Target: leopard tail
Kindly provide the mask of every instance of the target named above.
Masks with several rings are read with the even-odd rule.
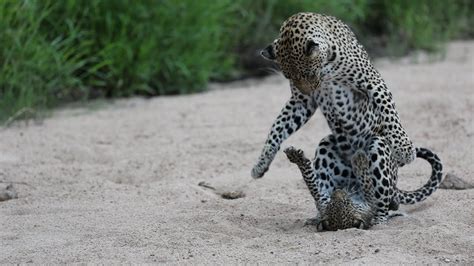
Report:
[[[416,157],[421,158],[425,160],[430,163],[432,170],[431,176],[427,183],[420,188],[413,191],[409,191],[399,190],[397,192],[398,202],[402,204],[413,204],[424,200],[434,192],[438,188],[441,183],[442,179],[442,164],[438,156],[431,151],[425,148],[416,148]]]

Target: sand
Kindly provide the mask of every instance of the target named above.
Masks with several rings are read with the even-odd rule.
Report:
[[[95,108],[85,107],[60,109],[41,123],[18,123],[11,127],[0,129],[0,182],[13,181],[19,198],[0,203],[0,263],[169,263],[216,264],[239,263],[306,263],[357,264],[400,263],[437,264],[441,263],[474,264],[474,190],[439,190],[421,204],[400,207],[408,216],[392,218],[387,224],[376,226],[369,230],[352,229],[334,232],[317,232],[314,227],[304,226],[304,220],[316,216],[314,203],[296,167],[288,162],[284,154],[279,152],[269,171],[261,180],[251,180],[250,171],[258,156],[271,124],[289,96],[288,82],[277,75],[260,80],[246,80],[230,84],[214,84],[209,92],[194,95],[121,100],[101,105]],[[442,158],[445,172],[452,172],[470,182],[474,182],[474,78],[474,42],[453,42],[441,61],[425,56],[416,61],[411,57],[400,60],[379,60],[376,64],[394,95],[403,124],[416,145],[430,148]],[[326,123],[319,111],[308,123],[283,144],[282,148],[292,145],[301,148],[311,156],[319,140],[330,133]],[[424,184],[430,173],[429,165],[421,160],[400,169],[399,188],[412,189]],[[235,200],[224,200],[212,190],[198,185],[202,180],[220,191],[242,190],[246,196]]]

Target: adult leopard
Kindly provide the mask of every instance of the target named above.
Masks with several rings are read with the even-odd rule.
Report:
[[[394,196],[398,168],[413,161],[416,156],[416,149],[401,124],[392,96],[380,74],[371,63],[367,53],[348,26],[334,17],[313,13],[298,13],[286,20],[280,29],[279,37],[262,51],[262,56],[276,63],[284,75],[290,82],[291,96],[274,122],[257,163],[251,171],[252,178],[260,178],[267,171],[282,142],[306,123],[318,108],[321,110],[331,130],[332,134],[324,138],[319,144],[314,162],[315,177],[320,180],[319,184],[305,181],[312,194],[316,185],[328,192],[323,194],[317,204],[327,205],[330,201],[330,196],[336,187],[344,187],[356,178],[351,168],[351,159],[357,150],[364,150],[370,159],[368,171],[377,190],[374,194],[377,201],[376,220],[380,222],[386,220],[391,202]],[[436,189],[441,181],[440,173],[432,187],[425,194],[429,195]],[[435,170],[441,172],[441,162]]]

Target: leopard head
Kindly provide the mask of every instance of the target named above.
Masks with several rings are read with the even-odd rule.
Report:
[[[321,82],[323,68],[330,60],[334,60],[334,54],[331,50],[331,46],[327,40],[324,31],[319,27],[321,18],[321,15],[309,13],[298,13],[285,21],[280,29],[279,37],[260,52],[263,57],[276,63],[286,78],[292,81],[295,86],[303,93],[308,94],[312,91],[317,89]]]

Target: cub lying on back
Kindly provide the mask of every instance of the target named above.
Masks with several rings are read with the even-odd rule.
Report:
[[[316,224],[319,230],[332,230],[345,229],[353,227],[363,229],[367,229],[377,223],[376,216],[377,204],[377,200],[374,195],[380,188],[374,185],[369,174],[369,159],[366,153],[361,150],[355,153],[351,161],[352,169],[356,179],[344,187],[337,187],[331,192],[324,189],[321,182],[315,174],[314,164],[309,159],[305,157],[303,151],[290,147],[284,150],[289,160],[297,165],[301,172],[305,181],[315,184],[314,190],[314,194],[319,213],[318,217],[309,221],[312,224]],[[395,192],[389,210],[397,210],[400,203],[405,204],[410,204],[424,200],[427,197],[417,195],[431,189],[437,184],[436,180],[440,178],[441,172],[435,170],[441,166],[438,158],[428,150],[421,148],[417,150],[417,157],[425,159],[431,164],[433,172],[429,181],[421,188],[417,190],[408,192],[400,190],[396,187],[391,187]],[[330,193],[326,196],[331,199],[328,204],[321,204],[319,201],[324,193]]]

